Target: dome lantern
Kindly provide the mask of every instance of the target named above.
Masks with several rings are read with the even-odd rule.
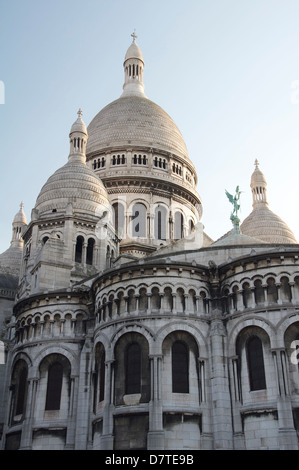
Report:
[[[12,225],[13,229],[12,232],[12,238],[11,243],[16,245],[20,244],[21,248],[23,244],[21,237],[22,237],[22,233],[23,227],[27,225],[27,222],[25,214],[23,209],[24,205],[23,202],[21,202],[19,211],[18,212],[15,216]]]
[[[257,159],[255,161],[255,169],[252,175],[251,180],[251,187],[253,199],[253,207],[256,207],[258,205],[268,205],[267,198],[267,183],[265,177],[259,168],[259,163]]]
[[[78,117],[72,126],[69,136],[70,138],[70,150],[69,159],[75,157],[79,160],[86,161],[86,147],[88,135],[86,126],[82,119],[82,112],[81,108],[77,111]]]
[[[139,47],[136,42],[137,34],[136,36],[135,32],[130,35],[134,38],[133,39],[132,43],[128,49],[125,57],[124,64],[125,81],[123,87],[123,92],[122,96],[138,95],[145,96],[144,91],[143,76],[144,62],[142,53]]]

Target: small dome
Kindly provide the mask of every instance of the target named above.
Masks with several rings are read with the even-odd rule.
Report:
[[[26,216],[24,212],[23,207],[24,207],[23,202],[22,202],[19,210],[15,216],[13,220],[13,224],[23,224],[27,225],[27,221]]]
[[[87,135],[87,129],[85,124],[81,117],[82,115],[82,111],[80,108],[78,112],[78,117],[71,127],[70,135],[73,133],[78,132],[82,133],[86,135]]]
[[[269,208],[267,200],[267,183],[265,177],[258,167],[258,162],[256,159],[255,164],[255,169],[251,178],[251,186],[253,201],[253,209],[249,216],[245,219],[240,227],[242,233],[248,236],[259,239],[267,243],[282,244],[296,244],[297,242],[292,232],[284,221],[277,215],[272,212]]]
[[[72,206],[72,210],[76,212],[93,215],[98,211],[100,206],[109,207],[108,194],[101,180],[86,164],[85,148],[83,144],[83,139],[74,137],[77,133],[87,128],[81,118],[82,112],[79,108],[77,119],[73,125],[70,132],[70,140],[71,148],[67,163],[56,171],[47,181],[40,191],[36,202],[35,209],[39,212],[39,216],[48,216],[52,213],[64,213],[70,209],[70,203]],[[86,137],[85,142],[87,139],[87,131],[85,131]]]
[[[143,56],[141,51],[139,47],[135,41],[133,41],[131,45],[129,47],[125,56],[125,61],[129,59],[138,59],[144,62]]]
[[[256,159],[255,164],[256,168],[252,174],[251,179],[251,188],[257,186],[267,186],[266,178],[265,177],[261,170],[259,168],[259,164],[257,160]]]
[[[275,214],[265,205],[254,209],[251,213],[243,222],[240,227],[243,234],[252,237],[257,238],[267,243],[290,244],[296,244],[297,242],[294,235],[287,225],[279,216]]]
[[[94,215],[99,205],[108,206],[108,196],[105,188],[102,182],[91,169],[88,168],[85,163],[70,159],[66,164],[55,172],[47,181],[41,190],[36,202],[35,209],[38,209],[40,215],[45,214],[49,215],[50,212],[64,212],[70,202],[74,211],[89,213]]]

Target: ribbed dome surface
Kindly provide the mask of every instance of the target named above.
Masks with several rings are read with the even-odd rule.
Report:
[[[11,245],[8,249],[1,254],[0,255],[0,270],[4,268],[7,272],[11,272],[13,274],[18,275],[20,270],[22,255],[22,247],[20,246]]]
[[[77,161],[69,160],[68,163],[59,169],[50,177],[41,190],[36,202],[35,208],[39,211],[40,214],[55,210],[65,210],[68,203],[72,203],[74,210],[80,210],[93,213],[98,209],[99,204],[108,205],[108,199],[106,189],[101,181],[92,170],[87,167],[84,163]]]
[[[124,96],[109,104],[98,113],[88,126],[88,133],[89,137],[87,145],[87,155],[99,151],[108,147],[126,146],[130,144],[137,146],[158,148],[183,157],[189,160],[187,148],[183,138],[178,128],[170,116],[159,106],[145,97],[139,96]]]
[[[262,240],[267,243],[296,244],[297,242],[292,232],[284,221],[270,210],[265,204],[260,207],[255,208],[243,222],[241,226],[241,232],[245,235]]]

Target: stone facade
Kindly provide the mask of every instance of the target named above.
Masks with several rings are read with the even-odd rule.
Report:
[[[299,375],[296,346],[299,341],[299,247],[287,226],[283,231],[284,240],[277,243],[257,237],[258,223],[250,234],[235,227],[215,243],[205,234],[201,222],[201,201],[195,190],[196,174],[181,137],[168,116],[164,119],[166,134],[154,130],[151,124],[160,110],[147,103],[143,88],[143,57],[134,37],[126,56],[124,93],[115,106],[124,110],[122,100],[138,102],[132,126],[139,129],[135,142],[126,140],[132,129],[126,120],[121,134],[121,119],[103,136],[100,131],[108,115],[104,108],[87,130],[80,111],[70,133],[70,151],[68,162],[50,177],[39,194],[30,222],[23,231],[24,244],[19,285],[14,302],[0,311],[3,320],[5,309],[11,309],[2,339],[6,349],[5,358],[0,365],[2,401],[0,411],[2,449],[62,450],[67,449],[113,450],[132,449],[166,450],[255,449],[299,449]],[[176,236],[174,212],[171,204],[175,204],[183,216]],[[122,219],[114,206],[124,194],[126,203]],[[148,129],[139,105],[153,114]],[[88,148],[89,131],[93,137]],[[175,172],[179,161],[182,171]],[[174,139],[163,140],[168,133]],[[121,230],[125,228],[125,237],[121,239]],[[139,235],[144,222],[144,236]]]

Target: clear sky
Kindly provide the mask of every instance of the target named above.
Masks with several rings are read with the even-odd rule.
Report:
[[[12,220],[22,200],[28,222],[40,189],[50,175],[67,161],[69,146],[69,130],[81,106],[86,125],[107,104],[121,95],[123,82],[123,59],[132,39],[130,35],[136,28],[137,40],[145,60],[144,80],[146,95],[168,112],[181,130],[198,175],[198,192],[202,199],[204,212],[202,220],[206,232],[215,240],[231,229],[230,214],[232,207],[225,195],[225,189],[232,193],[239,184],[241,191],[241,221],[250,213],[252,206],[250,180],[256,157],[268,183],[268,199],[270,208],[288,224],[299,242],[299,220],[298,216],[299,186],[299,0],[31,0],[0,0],[0,189],[1,203],[0,254],[10,246]],[[4,84],[5,100],[1,101]]]

